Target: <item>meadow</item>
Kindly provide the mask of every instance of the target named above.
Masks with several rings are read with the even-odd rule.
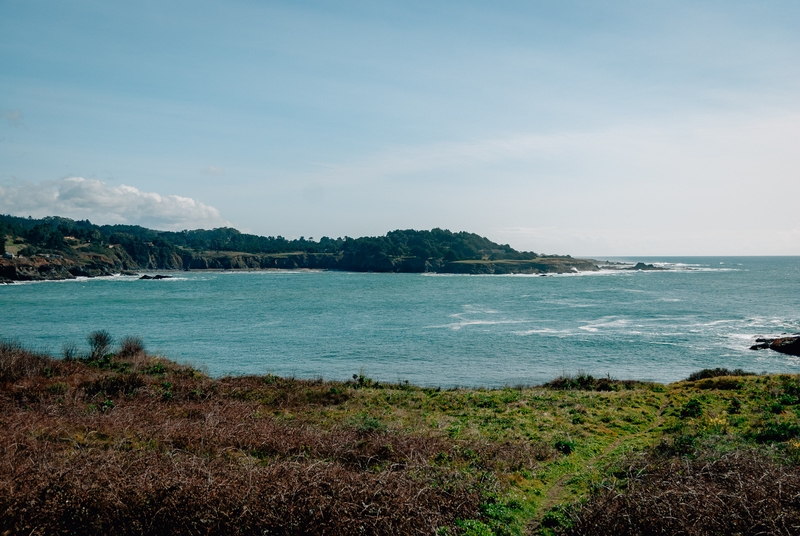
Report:
[[[545,385],[493,389],[423,388],[405,383],[378,383],[358,373],[348,382],[292,379],[270,375],[214,378],[192,367],[148,354],[142,341],[128,336],[117,343],[106,331],[90,333],[86,350],[68,346],[58,358],[4,340],[0,350],[0,534],[428,534],[505,535],[528,534],[798,534],[800,526],[800,376],[758,375],[739,370],[705,369],[680,382],[667,385],[578,375],[559,377]]]

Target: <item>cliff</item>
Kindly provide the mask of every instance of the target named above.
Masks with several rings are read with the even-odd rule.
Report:
[[[435,229],[429,231],[397,230],[380,237],[307,239],[289,240],[279,237],[265,237],[240,233],[234,229],[197,230],[178,233],[152,230],[134,226],[96,226],[87,221],[77,222],[64,218],[50,217],[37,220],[0,215],[0,231],[4,255],[0,262],[0,282],[68,279],[78,277],[92,277],[148,270],[210,270],[317,269],[368,272],[479,274],[543,274],[598,270],[593,261],[562,256],[549,256],[517,251],[507,245],[498,244],[476,234]]]
[[[140,265],[123,252],[110,252],[105,255],[92,254],[78,255],[71,258],[39,255],[0,259],[0,282],[74,279],[78,277],[92,277],[135,273],[139,271],[168,270],[222,270],[311,269],[370,272],[471,274],[542,274],[569,273],[579,271],[594,271],[598,269],[592,261],[583,259],[553,258],[544,258],[527,261],[463,261],[445,262],[440,259],[421,259],[414,257],[355,259],[341,255],[304,253],[263,255],[229,252],[183,252],[164,259],[153,259]]]

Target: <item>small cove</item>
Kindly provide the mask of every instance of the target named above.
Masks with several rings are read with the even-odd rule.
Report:
[[[206,369],[213,375],[270,373],[305,378],[346,379],[359,372],[381,381],[404,381],[427,386],[499,386],[543,383],[562,373],[583,371],[599,376],[673,382],[701,368],[725,367],[768,372],[800,372],[799,359],[769,351],[749,351],[753,338],[800,331],[800,257],[733,257],[725,258],[664,258],[626,259],[661,264],[666,271],[600,273],[557,276],[475,276],[298,271],[294,272],[187,272],[159,282],[126,277],[0,286],[3,321],[0,336],[57,353],[64,343],[75,342],[81,345],[88,332],[104,328],[116,336],[140,335],[150,351]]]

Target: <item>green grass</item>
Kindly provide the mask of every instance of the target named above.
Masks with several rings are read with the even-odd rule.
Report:
[[[306,381],[273,376],[212,379],[191,368],[146,355],[134,340],[125,339],[129,355],[99,352],[98,356],[62,361],[29,352],[11,343],[0,344],[0,380],[4,417],[31,428],[19,437],[64,456],[59,463],[69,464],[79,452],[157,452],[268,468],[277,463],[305,461],[312,467],[338,460],[362,479],[408,467],[409,485],[422,475],[458,473],[462,481],[480,489],[480,503],[475,502],[468,519],[461,519],[439,532],[479,535],[555,534],[569,522],[569,507],[587,499],[597,490],[616,486],[625,478],[625,464],[635,453],[660,452],[668,456],[721,455],[739,449],[753,449],[795,464],[800,462],[800,375],[719,375],[719,370],[695,376],[699,379],[666,385],[579,376],[558,378],[546,386],[493,389],[434,389],[401,384],[381,384],[356,373],[349,382]],[[273,429],[292,437],[291,448],[279,442],[263,448]],[[196,422],[204,419],[230,430],[216,436]],[[226,421],[216,422],[214,414],[229,411]],[[265,427],[262,435],[251,435],[252,428]]]
[[[553,389],[547,387],[437,390],[410,386],[377,385],[346,388],[349,396],[344,403],[297,415],[305,421],[328,427],[344,421],[410,433],[440,435],[454,439],[500,444],[526,443],[538,446],[542,454],[533,467],[507,467],[496,475],[503,485],[501,495],[489,498],[480,520],[464,520],[463,527],[468,534],[523,534],[539,521],[545,522],[533,531],[548,534],[564,506],[587,497],[592,490],[611,477],[615,464],[630,454],[657,447],[685,453],[694,448],[711,444],[721,452],[745,446],[768,445],[774,449],[800,452],[800,376],[776,375],[768,376],[721,377],[670,384],[637,384],[606,391]]]

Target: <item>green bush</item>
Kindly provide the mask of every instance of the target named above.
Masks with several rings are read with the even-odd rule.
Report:
[[[691,418],[698,417],[703,414],[703,410],[701,402],[696,398],[690,398],[682,407],[680,411],[680,415],[685,418],[687,417]]]
[[[714,369],[703,369],[689,375],[686,381],[694,381],[723,376],[752,376],[757,374],[739,369],[730,370],[726,368],[716,368]]]

